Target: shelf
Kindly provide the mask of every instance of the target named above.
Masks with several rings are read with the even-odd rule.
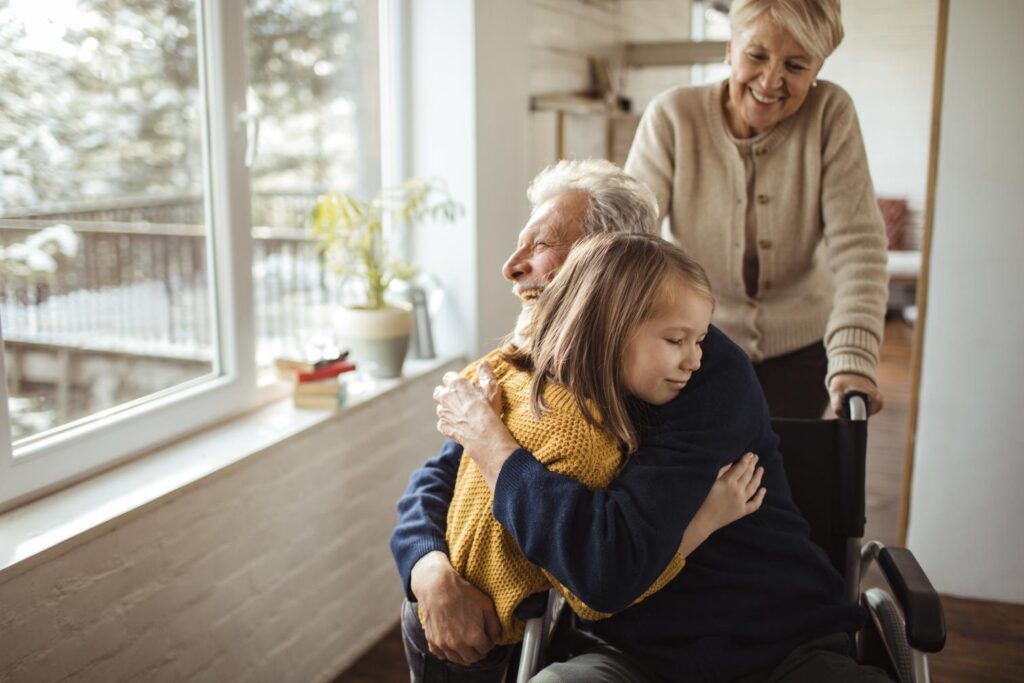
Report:
[[[724,58],[726,51],[726,41],[670,41],[660,42],[626,43],[626,63],[631,67],[680,66],[719,62]]]

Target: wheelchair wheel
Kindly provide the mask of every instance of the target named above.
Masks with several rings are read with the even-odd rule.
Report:
[[[863,595],[863,599],[898,677],[901,683],[914,683],[914,672],[910,647],[907,641],[905,626],[900,610],[891,596],[880,588],[870,588]]]

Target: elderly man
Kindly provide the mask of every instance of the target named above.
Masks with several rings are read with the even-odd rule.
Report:
[[[606,643],[539,673],[538,681],[729,681],[794,683],[808,681],[887,681],[883,673],[858,665],[850,656],[850,634],[867,617],[861,609],[844,605],[842,580],[808,536],[808,529],[790,496],[763,395],[748,356],[713,326],[704,340],[702,368],[673,402],[644,412],[640,447],[606,489],[590,490],[576,481],[548,470],[516,443],[479,388],[462,378],[445,378],[446,388],[434,394],[446,412],[449,438],[440,454],[414,473],[399,506],[399,519],[391,544],[410,601],[418,600],[424,626],[420,643],[410,641],[409,661],[414,680],[498,681],[507,656],[504,648],[492,646],[499,630],[490,599],[458,576],[447,561],[445,540],[447,512],[463,448],[475,461],[494,496],[493,513],[527,558],[545,569],[589,605],[615,616],[582,625]],[[578,237],[597,228],[653,230],[653,215],[645,215],[645,190],[626,192],[637,201],[629,219],[587,220],[607,204],[597,189],[607,184],[637,186],[613,167],[567,164],[560,169],[577,171],[577,183],[552,183],[542,174],[530,189],[536,208],[503,272],[527,307],[551,279]],[[687,559],[687,565],[670,584],[638,605],[632,603],[665,567],[721,467],[748,451],[760,454],[767,494],[761,510],[717,531]],[[409,602],[403,607],[403,633],[417,617]]]
[[[412,475],[407,493],[399,503],[399,521],[390,542],[409,600],[418,600],[430,651],[440,658],[461,665],[479,662],[492,650],[498,626],[491,599],[460,577],[447,560],[445,537],[446,512],[463,449],[453,441],[447,441],[439,454]],[[532,209],[530,219],[519,235],[517,248],[505,263],[501,274],[513,283],[513,291],[522,303],[522,310],[513,336],[520,337],[530,320],[530,307],[557,272],[572,247],[584,235],[610,231],[656,233],[657,205],[653,192],[613,164],[602,160],[564,161],[545,169],[532,182],[527,193]]]

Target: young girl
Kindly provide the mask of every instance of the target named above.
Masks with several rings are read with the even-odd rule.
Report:
[[[713,298],[704,271],[678,248],[649,235],[606,233],[592,236],[575,246],[565,264],[537,302],[531,331],[523,347],[506,346],[482,359],[479,381],[498,384],[501,417],[518,442],[551,470],[574,478],[591,488],[607,487],[636,448],[644,406],[670,403],[700,367],[701,349],[713,308]],[[611,616],[583,603],[551,575],[529,562],[491,513],[493,496],[471,457],[463,455],[448,515],[447,538],[452,565],[463,577],[491,596],[502,628],[500,643],[515,643],[522,639],[523,625],[512,613],[524,598],[553,585],[581,617],[590,620]],[[730,467],[723,468],[700,509],[684,533],[679,548],[657,580],[635,600],[640,601],[665,586],[682,568],[686,557],[715,530],[759,509],[765,493],[754,457],[749,454]],[[464,374],[477,379],[474,363]]]

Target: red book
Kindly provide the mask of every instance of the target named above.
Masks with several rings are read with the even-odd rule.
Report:
[[[336,377],[345,372],[353,371],[356,367],[355,364],[347,360],[340,360],[318,367],[309,372],[298,372],[296,378],[299,383],[321,380]]]

